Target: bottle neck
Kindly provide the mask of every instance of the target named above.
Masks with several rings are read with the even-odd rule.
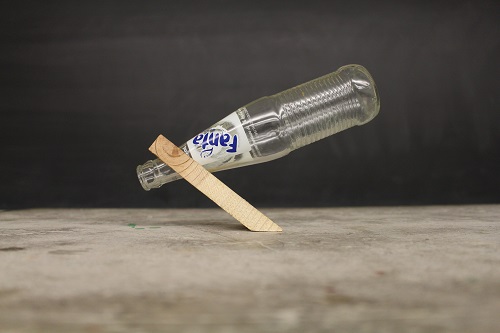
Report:
[[[157,188],[161,187],[163,184],[180,179],[181,177],[176,173],[167,165],[159,159],[150,160],[142,165],[137,166],[136,170],[138,178],[144,190],[149,191],[150,189]]]

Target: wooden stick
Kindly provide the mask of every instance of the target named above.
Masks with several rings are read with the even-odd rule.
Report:
[[[251,231],[282,231],[282,228],[276,224],[232,190],[212,174],[206,170],[203,166],[191,158],[180,149],[162,135],[160,135],[151,146],[149,150],[158,157],[186,180],[227,212],[240,222]]]

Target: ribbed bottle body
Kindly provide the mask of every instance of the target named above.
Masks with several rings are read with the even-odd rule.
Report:
[[[357,65],[349,65],[341,68],[336,72],[329,74],[276,95],[280,109],[279,113],[286,131],[290,137],[292,151],[296,149],[354,126],[363,124],[374,118],[379,112],[379,102],[375,84],[369,73],[364,67]]]

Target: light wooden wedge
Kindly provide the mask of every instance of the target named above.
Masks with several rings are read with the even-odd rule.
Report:
[[[209,172],[200,164],[191,158],[175,145],[163,136],[161,134],[151,146],[149,150],[163,161],[187,181],[231,215],[251,231],[274,231],[279,232],[283,229],[276,224]]]

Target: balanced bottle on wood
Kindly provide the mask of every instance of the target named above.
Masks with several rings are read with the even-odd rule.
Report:
[[[183,151],[205,167],[208,171],[212,172],[265,162],[285,156],[292,151],[356,125],[362,125],[368,122],[378,114],[380,106],[379,98],[373,78],[365,68],[359,65],[347,65],[332,73],[271,96],[262,97],[240,108],[180,146]],[[164,184],[182,178],[158,158],[137,167],[137,174],[142,187],[146,190],[159,187]]]

